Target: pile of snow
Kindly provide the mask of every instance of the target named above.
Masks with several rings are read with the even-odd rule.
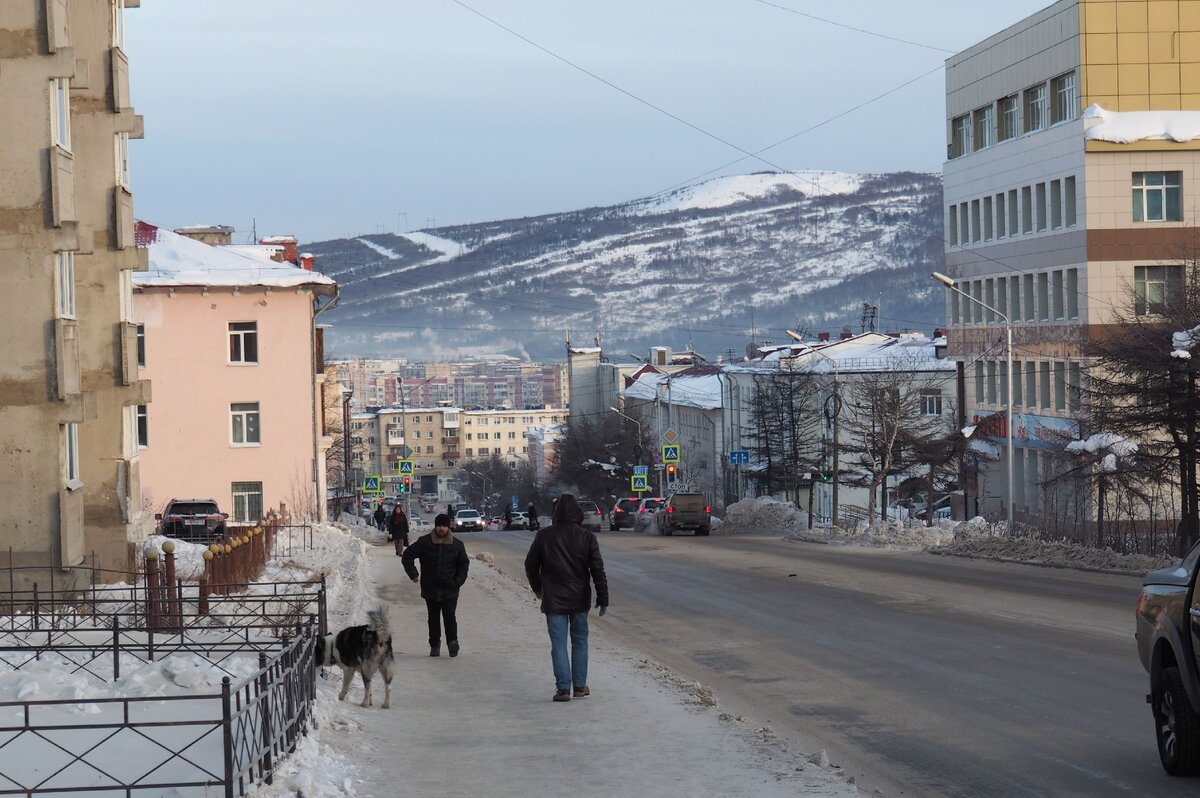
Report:
[[[1085,133],[1085,139],[1127,144],[1143,140],[1188,142],[1200,137],[1200,111],[1135,111],[1119,112],[1109,111],[1094,103],[1083,112],[1084,120],[1099,120],[1088,127]]]
[[[1190,350],[1200,343],[1200,325],[1189,330],[1173,333],[1172,340],[1173,351],[1171,353],[1171,357],[1179,359],[1191,359],[1192,355]]]
[[[790,540],[825,543],[830,545],[862,546],[878,548],[912,549],[916,550],[939,546],[953,539],[953,522],[941,522],[929,528],[920,520],[888,520],[874,522],[868,525],[860,525],[854,529],[844,529],[836,527],[815,527],[811,530],[805,529],[794,532],[784,536]]]
[[[655,213],[699,209],[715,209],[747,201],[764,198],[785,190],[799,191],[811,197],[853,193],[861,189],[863,175],[828,171],[808,170],[788,173],[769,172],[719,177],[630,203],[630,208],[637,213]]]
[[[791,531],[806,528],[808,523],[808,513],[799,509],[790,503],[782,502],[767,496],[744,499],[727,507],[724,522],[712,530],[714,534],[734,535],[739,534],[785,534]]]

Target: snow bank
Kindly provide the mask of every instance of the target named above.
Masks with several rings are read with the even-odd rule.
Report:
[[[744,499],[727,507],[724,522],[713,527],[712,534],[732,535],[741,534],[784,534],[793,529],[807,528],[808,513],[787,502],[781,502],[770,497],[763,497]]]
[[[1084,120],[1100,120],[1086,129],[1085,139],[1127,144],[1145,140],[1161,140],[1179,142],[1188,142],[1200,137],[1200,111],[1135,111],[1119,112],[1109,111],[1094,103],[1083,112]]]
[[[902,521],[901,520],[876,521],[869,525],[861,525],[852,530],[833,527],[816,527],[812,530],[804,529],[786,535],[786,539],[849,546],[864,546],[877,548],[922,549],[939,546],[953,539],[953,525],[940,524],[930,527],[925,526],[923,521],[917,520]]]

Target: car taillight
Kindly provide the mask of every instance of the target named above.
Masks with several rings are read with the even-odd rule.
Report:
[[[705,510],[704,510],[706,514],[710,514],[711,512],[711,507],[709,506],[705,506]]]
[[[595,515],[602,515],[602,513],[598,508],[595,513]]]
[[[618,513],[622,513],[624,511],[620,508],[618,507],[613,509],[614,514]]]
[[[676,511],[674,506],[668,506],[667,511],[668,509],[668,513],[672,513]]]

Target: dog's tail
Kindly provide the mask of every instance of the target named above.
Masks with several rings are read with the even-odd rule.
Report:
[[[369,624],[378,635],[381,640],[390,640],[389,616],[386,608],[383,604],[379,604],[375,608],[368,610],[368,614]]]

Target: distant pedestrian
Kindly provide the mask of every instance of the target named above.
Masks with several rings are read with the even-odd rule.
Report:
[[[384,508],[382,501],[379,501],[373,515],[374,520],[379,531],[386,531],[386,521],[388,516],[387,512]],[[389,534],[389,540],[391,539]]]
[[[596,535],[582,527],[584,512],[572,494],[562,494],[555,502],[551,525],[536,534],[525,561],[525,569],[530,586],[541,601],[541,610],[546,616],[556,688],[552,701],[563,702],[575,699],[591,695],[587,683],[588,661],[588,616],[591,606],[591,583],[595,584],[596,602],[600,616],[605,616],[609,603],[608,583]],[[571,641],[569,656],[567,645],[568,633]]]
[[[459,654],[459,646],[456,609],[460,589],[467,579],[469,567],[469,559],[463,543],[454,537],[451,531],[451,520],[447,514],[440,514],[434,519],[434,532],[422,536],[403,553],[402,562],[408,577],[420,584],[421,594],[427,604],[430,657],[440,656],[441,628],[443,621],[450,658]],[[420,562],[420,573],[415,565]]]
[[[540,527],[540,522],[538,518],[536,506],[533,502],[530,502],[527,509],[528,529],[537,531]]]
[[[504,529],[507,530],[511,529],[512,525],[512,509],[511,505],[506,505],[504,513]]]
[[[453,503],[448,503],[447,508],[446,514],[450,520],[453,520],[456,514],[456,510]]]
[[[397,503],[387,521],[387,528],[395,547],[396,555],[401,556],[405,548],[409,546],[409,521],[401,505]]]

